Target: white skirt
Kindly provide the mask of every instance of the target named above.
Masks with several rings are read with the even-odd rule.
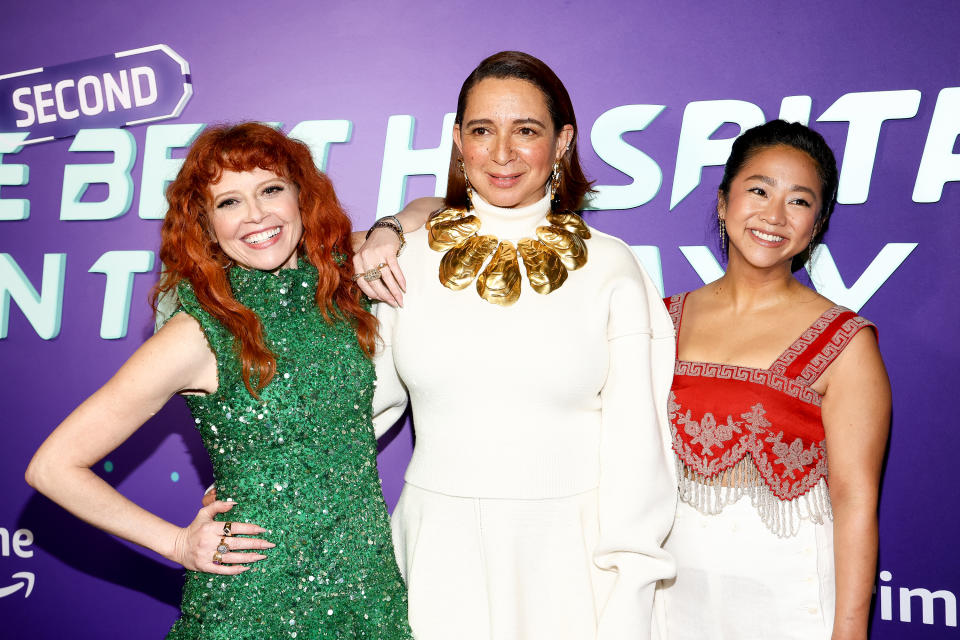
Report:
[[[597,602],[604,602],[616,574],[598,569],[591,559],[599,534],[596,490],[563,498],[536,500],[515,500],[456,497],[429,491],[406,483],[393,515],[393,534],[398,563],[408,585],[410,621],[416,640],[591,640],[596,636]]]
[[[833,628],[834,596],[833,528],[831,520],[821,525],[804,519],[796,536],[780,538],[766,528],[747,496],[714,515],[704,515],[686,503],[679,501],[674,527],[663,547],[674,556],[678,566],[677,578],[660,584],[657,594],[661,640],[829,640]]]

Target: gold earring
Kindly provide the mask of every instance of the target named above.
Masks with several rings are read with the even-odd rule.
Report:
[[[721,253],[725,254],[727,253],[726,238],[725,219],[718,216],[719,224],[720,243]]]
[[[555,200],[557,196],[556,195],[561,183],[560,161],[558,159],[554,165],[550,180],[551,201]]]
[[[462,157],[459,157],[459,167],[464,179],[466,192],[467,206],[468,210],[473,208],[472,202],[473,192],[472,186],[466,173],[465,169],[465,165]]]

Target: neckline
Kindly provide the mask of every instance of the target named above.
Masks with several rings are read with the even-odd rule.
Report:
[[[677,362],[735,368],[744,370],[777,373],[776,366],[789,354],[795,351],[796,347],[805,342],[803,337],[819,323],[831,314],[845,309],[838,305],[834,304],[823,312],[800,333],[798,337],[787,346],[772,362],[769,366],[763,368],[731,363],[722,363],[692,360],[683,360],[677,357]],[[679,339],[686,299],[689,292],[680,293],[679,308],[677,313],[675,346],[679,354]]]
[[[519,240],[530,235],[537,226],[547,224],[545,220],[547,215],[551,210],[551,201],[549,193],[539,200],[527,206],[510,208],[499,207],[491,204],[474,192],[471,200],[472,208],[471,213],[476,214],[481,223],[481,229],[479,233],[493,235],[502,240],[509,240],[515,243]]]
[[[298,258],[296,267],[281,269],[275,273],[251,269],[245,269],[236,265],[231,268],[229,274],[230,285],[235,299],[252,310],[259,311],[266,309],[287,307],[292,302],[306,296],[311,298],[315,295],[318,277],[317,271],[313,264],[302,256]]]

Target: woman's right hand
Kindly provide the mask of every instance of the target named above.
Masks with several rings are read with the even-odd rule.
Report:
[[[232,522],[228,532],[225,522],[213,520],[215,515],[228,512],[234,507],[236,503],[224,501],[216,501],[200,510],[191,524],[180,530],[175,543],[173,560],[190,570],[225,575],[235,575],[247,571],[250,567],[244,565],[265,559],[267,556],[249,551],[273,548],[275,544],[261,538],[249,537],[235,537],[239,534],[245,536],[266,533],[265,529],[255,524],[238,522]],[[222,539],[230,550],[221,554],[220,564],[214,563],[214,556]]]

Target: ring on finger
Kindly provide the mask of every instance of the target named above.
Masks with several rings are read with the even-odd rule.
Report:
[[[354,274],[350,279],[355,282],[362,278],[366,281],[369,282],[375,281],[381,277],[381,269],[387,266],[386,262],[360,273]]]
[[[230,547],[226,544],[225,537],[221,537],[220,542],[216,548],[217,554],[222,554],[230,552]]]
[[[212,560],[214,565],[220,565],[222,562],[222,554],[218,551],[213,554],[213,560]]]
[[[229,522],[229,521],[224,523],[223,530],[223,535],[227,537],[231,536],[231,532],[232,522]]]

